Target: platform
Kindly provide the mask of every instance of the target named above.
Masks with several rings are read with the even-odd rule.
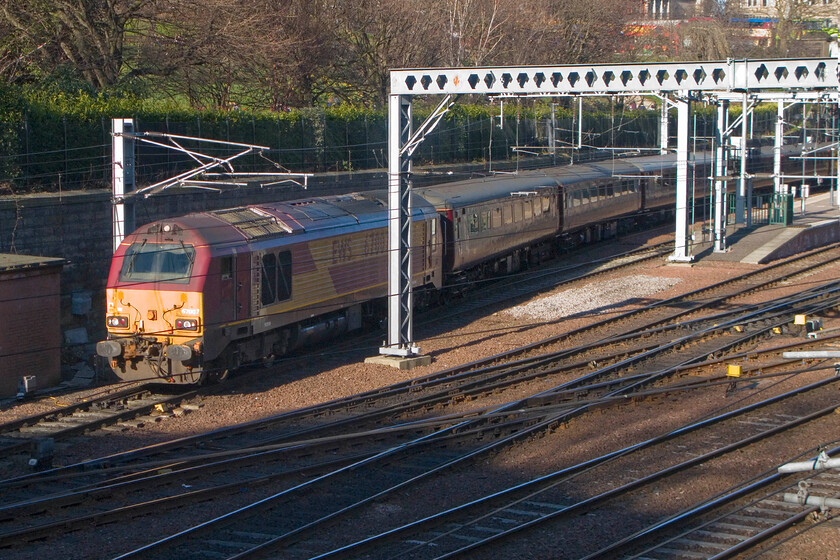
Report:
[[[792,225],[773,224],[748,227],[744,225],[731,225],[727,226],[726,252],[714,252],[714,243],[708,242],[695,243],[692,248],[693,260],[735,262],[751,264],[764,264],[805,251],[840,241],[840,208],[831,205],[830,193],[823,193],[807,198],[803,211],[800,199],[795,199]]]

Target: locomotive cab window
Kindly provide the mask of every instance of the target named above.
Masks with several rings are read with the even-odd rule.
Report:
[[[119,277],[119,281],[132,282],[154,282],[189,283],[193,264],[195,259],[195,249],[192,245],[176,244],[149,244],[145,242],[133,243],[126,251]]]

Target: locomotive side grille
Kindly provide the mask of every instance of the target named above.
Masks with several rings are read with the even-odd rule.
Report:
[[[255,208],[236,208],[238,209],[224,210],[213,212],[216,217],[234,226],[240,231],[249,239],[256,239],[273,236],[285,233],[291,233],[290,229],[276,218]]]

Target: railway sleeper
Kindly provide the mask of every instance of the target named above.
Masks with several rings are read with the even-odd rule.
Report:
[[[708,554],[715,554],[727,549],[732,548],[727,544],[714,542],[707,540],[699,540],[688,538],[681,538],[671,542],[671,546],[680,547],[683,551],[704,552]]]
[[[738,544],[748,539],[748,536],[722,531],[702,530],[698,530],[693,533],[710,541],[717,542],[731,546]]]

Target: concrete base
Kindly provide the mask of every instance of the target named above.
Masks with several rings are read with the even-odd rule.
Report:
[[[410,357],[394,356],[380,355],[378,356],[370,357],[365,359],[365,363],[378,364],[386,365],[403,370],[409,370],[415,367],[429,365],[432,361],[431,356],[426,355],[422,356],[414,356]]]

